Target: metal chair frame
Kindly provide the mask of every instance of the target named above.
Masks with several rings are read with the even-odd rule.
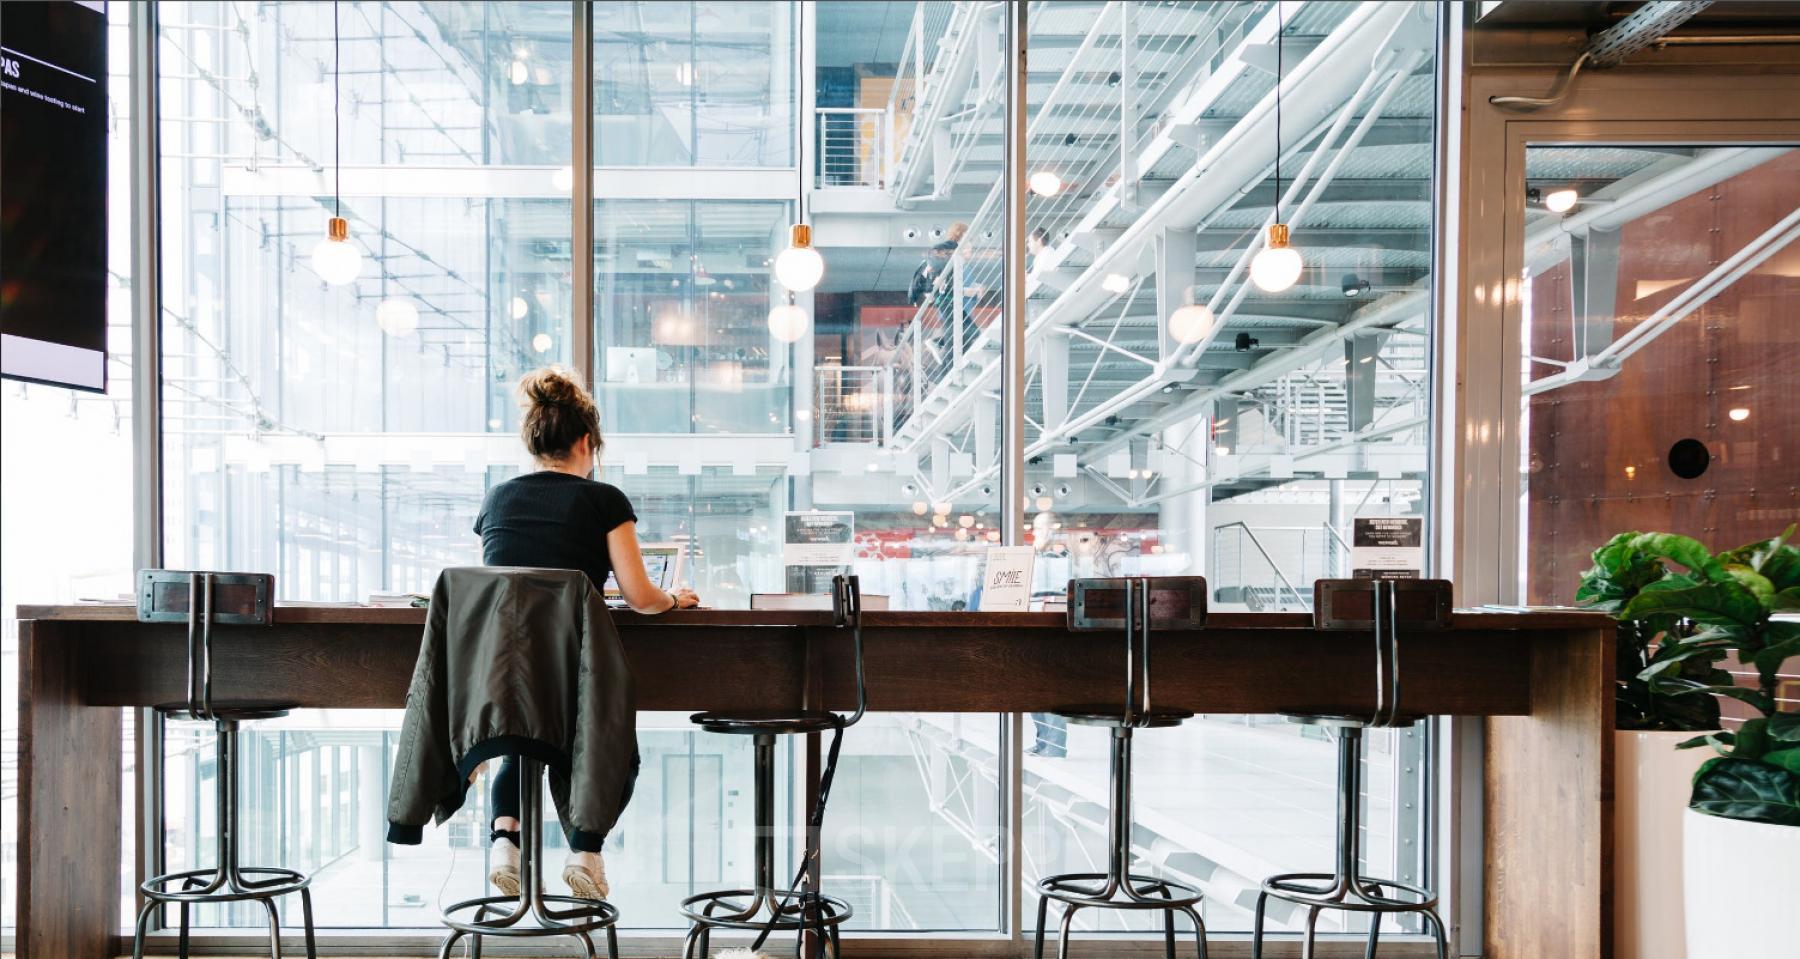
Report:
[[[848,715],[830,714],[830,726],[835,735],[812,816],[807,825],[801,868],[792,887],[777,886],[775,875],[775,737],[813,730],[753,729],[755,838],[753,888],[708,891],[683,899],[679,911],[692,923],[683,941],[682,958],[704,957],[709,949],[712,929],[757,930],[756,949],[773,932],[819,933],[816,952],[836,958],[842,954],[839,927],[855,914],[849,902],[805,887],[816,884],[820,829],[842,731],[860,721],[867,711],[864,650],[861,623],[861,598],[858,577],[838,575],[833,581],[834,625],[852,631],[857,696],[855,711]],[[796,956],[802,952],[804,935],[797,937]],[[714,722],[729,724],[729,717],[715,717]],[[703,724],[704,713],[695,715],[694,721]]]
[[[281,959],[280,918],[274,899],[296,893],[301,896],[307,957],[317,959],[309,886],[312,878],[293,869],[240,865],[237,846],[239,831],[237,741],[239,722],[228,707],[216,710],[212,698],[212,658],[213,594],[216,578],[235,574],[189,573],[187,697],[185,718],[214,724],[217,744],[216,797],[220,827],[215,841],[216,866],[151,876],[138,886],[145,902],[137,917],[133,946],[133,959],[141,959],[151,916],[163,905],[179,906],[178,956],[189,956],[189,918],[190,906],[253,900],[262,903],[269,917],[271,958]],[[141,618],[152,619],[151,614],[141,611]]]
[[[1274,898],[1306,908],[1301,959],[1313,959],[1317,918],[1326,909],[1371,915],[1364,959],[1376,957],[1382,921],[1385,915],[1417,913],[1431,931],[1438,959],[1448,959],[1447,931],[1436,911],[1437,895],[1420,885],[1361,875],[1362,739],[1365,728],[1401,728],[1413,725],[1415,719],[1400,712],[1401,677],[1399,647],[1400,618],[1397,580],[1374,580],[1368,584],[1373,591],[1371,619],[1365,625],[1373,631],[1376,653],[1376,708],[1369,717],[1341,715],[1289,714],[1290,721],[1337,729],[1338,757],[1336,857],[1332,873],[1286,873],[1268,877],[1263,881],[1254,910],[1251,959],[1261,959],[1267,901]],[[1446,597],[1434,619],[1409,623],[1418,628],[1442,627],[1448,608],[1448,584],[1440,581],[1413,581],[1413,587],[1440,588]],[[1320,628],[1366,628],[1363,622],[1333,619],[1320,603]],[[1333,589],[1357,588],[1336,580]]]
[[[603,930],[606,936],[606,953],[612,959],[618,956],[616,925],[620,915],[616,907],[606,901],[545,893],[543,877],[543,821],[542,796],[544,769],[543,762],[520,756],[520,892],[519,896],[489,895],[460,901],[445,908],[441,921],[451,930],[439,950],[440,959],[447,959],[458,942],[466,936],[470,939],[470,959],[480,959],[482,938],[492,936],[516,939],[569,936],[582,944],[588,959],[598,959],[591,934]],[[456,914],[472,910],[473,918],[459,919]],[[509,903],[511,910],[490,917],[488,912],[499,912]],[[559,904],[573,907],[562,909],[552,908]],[[528,917],[535,922],[523,924]]]
[[[1153,711],[1150,686],[1151,579],[1141,577],[1128,579],[1077,580],[1070,584],[1070,629],[1075,630],[1125,628],[1125,704],[1116,721],[1105,723],[1112,728],[1109,768],[1110,791],[1107,868],[1105,872],[1062,873],[1041,878],[1036,885],[1039,898],[1034,941],[1034,958],[1042,959],[1050,901],[1063,904],[1057,939],[1057,959],[1067,959],[1073,916],[1083,908],[1163,911],[1165,959],[1174,959],[1176,952],[1175,915],[1181,912],[1193,922],[1197,959],[1207,959],[1206,927],[1198,909],[1204,898],[1202,891],[1170,879],[1131,872],[1132,737],[1134,729],[1173,724]],[[1125,589],[1122,621],[1088,616],[1086,595],[1095,589]],[[1197,602],[1204,603],[1205,589],[1202,580]],[[1062,713],[1073,721],[1082,719],[1071,711]],[[1203,606],[1197,618],[1190,614],[1195,623],[1203,623]]]

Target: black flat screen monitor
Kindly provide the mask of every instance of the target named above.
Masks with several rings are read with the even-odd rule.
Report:
[[[100,392],[106,389],[107,92],[106,87],[106,19],[102,3],[61,0],[49,3],[0,3],[0,376]]]

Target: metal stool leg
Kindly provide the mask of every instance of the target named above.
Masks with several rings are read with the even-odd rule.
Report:
[[[1308,907],[1307,917],[1305,921],[1301,959],[1314,959],[1314,953],[1316,922],[1321,908],[1315,905]]]
[[[1447,939],[1447,932],[1443,922],[1434,909],[1422,910],[1423,919],[1431,926],[1436,951],[1437,959],[1449,959],[1449,945]]]
[[[1369,931],[1365,953],[1365,959],[1375,959],[1378,944],[1380,928],[1382,921],[1382,914],[1377,912],[1371,914]]]
[[[1048,896],[1040,894],[1035,931],[1034,959],[1043,959],[1043,951],[1046,928],[1048,906],[1050,901]]]
[[[133,959],[143,959],[144,940],[148,929],[149,918],[159,905],[155,900],[147,900],[139,912],[136,923],[136,930],[133,947]]]
[[[438,959],[449,959],[456,943],[466,934],[460,930],[452,930],[441,946]],[[470,937],[478,941],[480,936]]]
[[[280,926],[279,914],[273,898],[263,898],[255,900],[263,905],[268,915],[270,929],[271,959],[281,959]]]
[[[1270,894],[1265,890],[1259,892],[1254,910],[1251,946],[1251,959],[1261,959],[1263,942],[1266,907]]]
[[[317,959],[314,923],[309,887],[300,891],[302,906],[306,952],[308,959]]]
[[[1057,948],[1057,959],[1068,959],[1068,950],[1070,942],[1073,917],[1080,908],[1070,903],[1066,907],[1059,923],[1059,930]]]

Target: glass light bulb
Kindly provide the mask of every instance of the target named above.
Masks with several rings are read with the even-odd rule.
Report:
[[[1254,258],[1250,267],[1251,280],[1260,289],[1266,292],[1281,292],[1293,286],[1300,277],[1303,264],[1299,253],[1290,246],[1264,248]]]
[[[313,250],[311,256],[312,267],[316,274],[329,285],[342,285],[352,282],[360,275],[363,258],[361,251],[351,241],[334,239],[329,236],[320,240]]]
[[[509,77],[512,85],[523,85],[529,80],[529,66],[522,60],[514,60],[509,69]]]
[[[378,327],[386,334],[396,337],[405,337],[416,331],[419,323],[419,314],[417,308],[410,299],[399,297],[386,299],[379,303],[375,312],[375,319]]]
[[[1123,293],[1130,289],[1131,283],[1131,277],[1118,273],[1108,273],[1102,280],[1101,286],[1105,291],[1117,294]]]
[[[534,350],[539,353],[544,353],[549,351],[553,345],[553,339],[549,334],[541,332],[533,336],[531,343]]]
[[[1567,212],[1575,206],[1578,199],[1578,192],[1572,189],[1564,189],[1551,192],[1544,197],[1545,208],[1551,212],[1558,213]]]
[[[1214,314],[1206,304],[1187,304],[1175,310],[1168,319],[1169,334],[1180,344],[1191,344],[1201,341],[1211,332],[1214,322]]]
[[[912,504],[912,511],[917,515],[924,516],[928,510],[927,504],[922,501],[917,501]]]
[[[809,324],[808,316],[802,308],[794,304],[779,304],[769,311],[768,324],[771,335],[776,339],[785,343],[797,342],[807,331]]]
[[[1028,182],[1031,191],[1042,197],[1054,197],[1062,190],[1064,183],[1056,173],[1046,170],[1040,170],[1030,175]]]
[[[822,256],[811,246],[791,246],[783,251],[775,258],[774,269],[777,279],[785,289],[796,292],[802,292],[813,289],[821,281],[825,266]]]
[[[515,320],[521,320],[525,318],[529,310],[529,306],[526,300],[520,296],[515,296],[511,298],[509,306],[511,317]]]

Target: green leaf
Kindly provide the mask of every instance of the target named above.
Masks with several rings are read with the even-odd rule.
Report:
[[[1706,746],[1715,744],[1715,735],[1703,735],[1690,738],[1681,742],[1676,745],[1676,749],[1688,749]]]
[[[1775,593],[1769,605],[1773,611],[1793,611],[1800,610],[1800,586],[1793,586],[1782,589]]]
[[[1756,598],[1760,607],[1767,609],[1771,606],[1776,592],[1771,583],[1749,566],[1738,564],[1729,564],[1724,567],[1728,574]]]
[[[1788,658],[1800,655],[1800,635],[1777,641],[1754,654],[1752,658],[1753,664],[1759,673],[1767,677],[1774,677]]]
[[[1733,758],[1717,758],[1703,764],[1695,777],[1690,807],[1700,812],[1726,818],[1800,827],[1800,775],[1779,766]]]
[[[1664,533],[1643,533],[1629,541],[1631,548],[1651,556],[1672,561],[1689,570],[1698,576],[1712,582],[1722,582],[1730,578],[1722,566],[1700,542],[1689,537]]]
[[[1723,581],[1676,588],[1647,588],[1625,606],[1624,616],[1634,619],[1661,614],[1680,616],[1706,624],[1747,626],[1754,625],[1763,616],[1764,606],[1751,591],[1726,574]],[[1652,587],[1662,586],[1660,581]]]
[[[1774,743],[1791,744],[1800,744],[1800,713],[1788,712],[1779,712],[1767,718],[1766,727],[1770,741]]]
[[[1756,718],[1744,722],[1736,732],[1733,748],[1729,755],[1733,758],[1747,760],[1758,760],[1769,750],[1769,737],[1766,719]]]
[[[1777,590],[1786,590],[1800,586],[1800,549],[1792,545],[1784,544],[1777,548],[1757,566],[1758,572],[1770,580]]]
[[[1776,766],[1794,774],[1800,775],[1800,748],[1790,748],[1765,753],[1760,761],[1765,764]]]

